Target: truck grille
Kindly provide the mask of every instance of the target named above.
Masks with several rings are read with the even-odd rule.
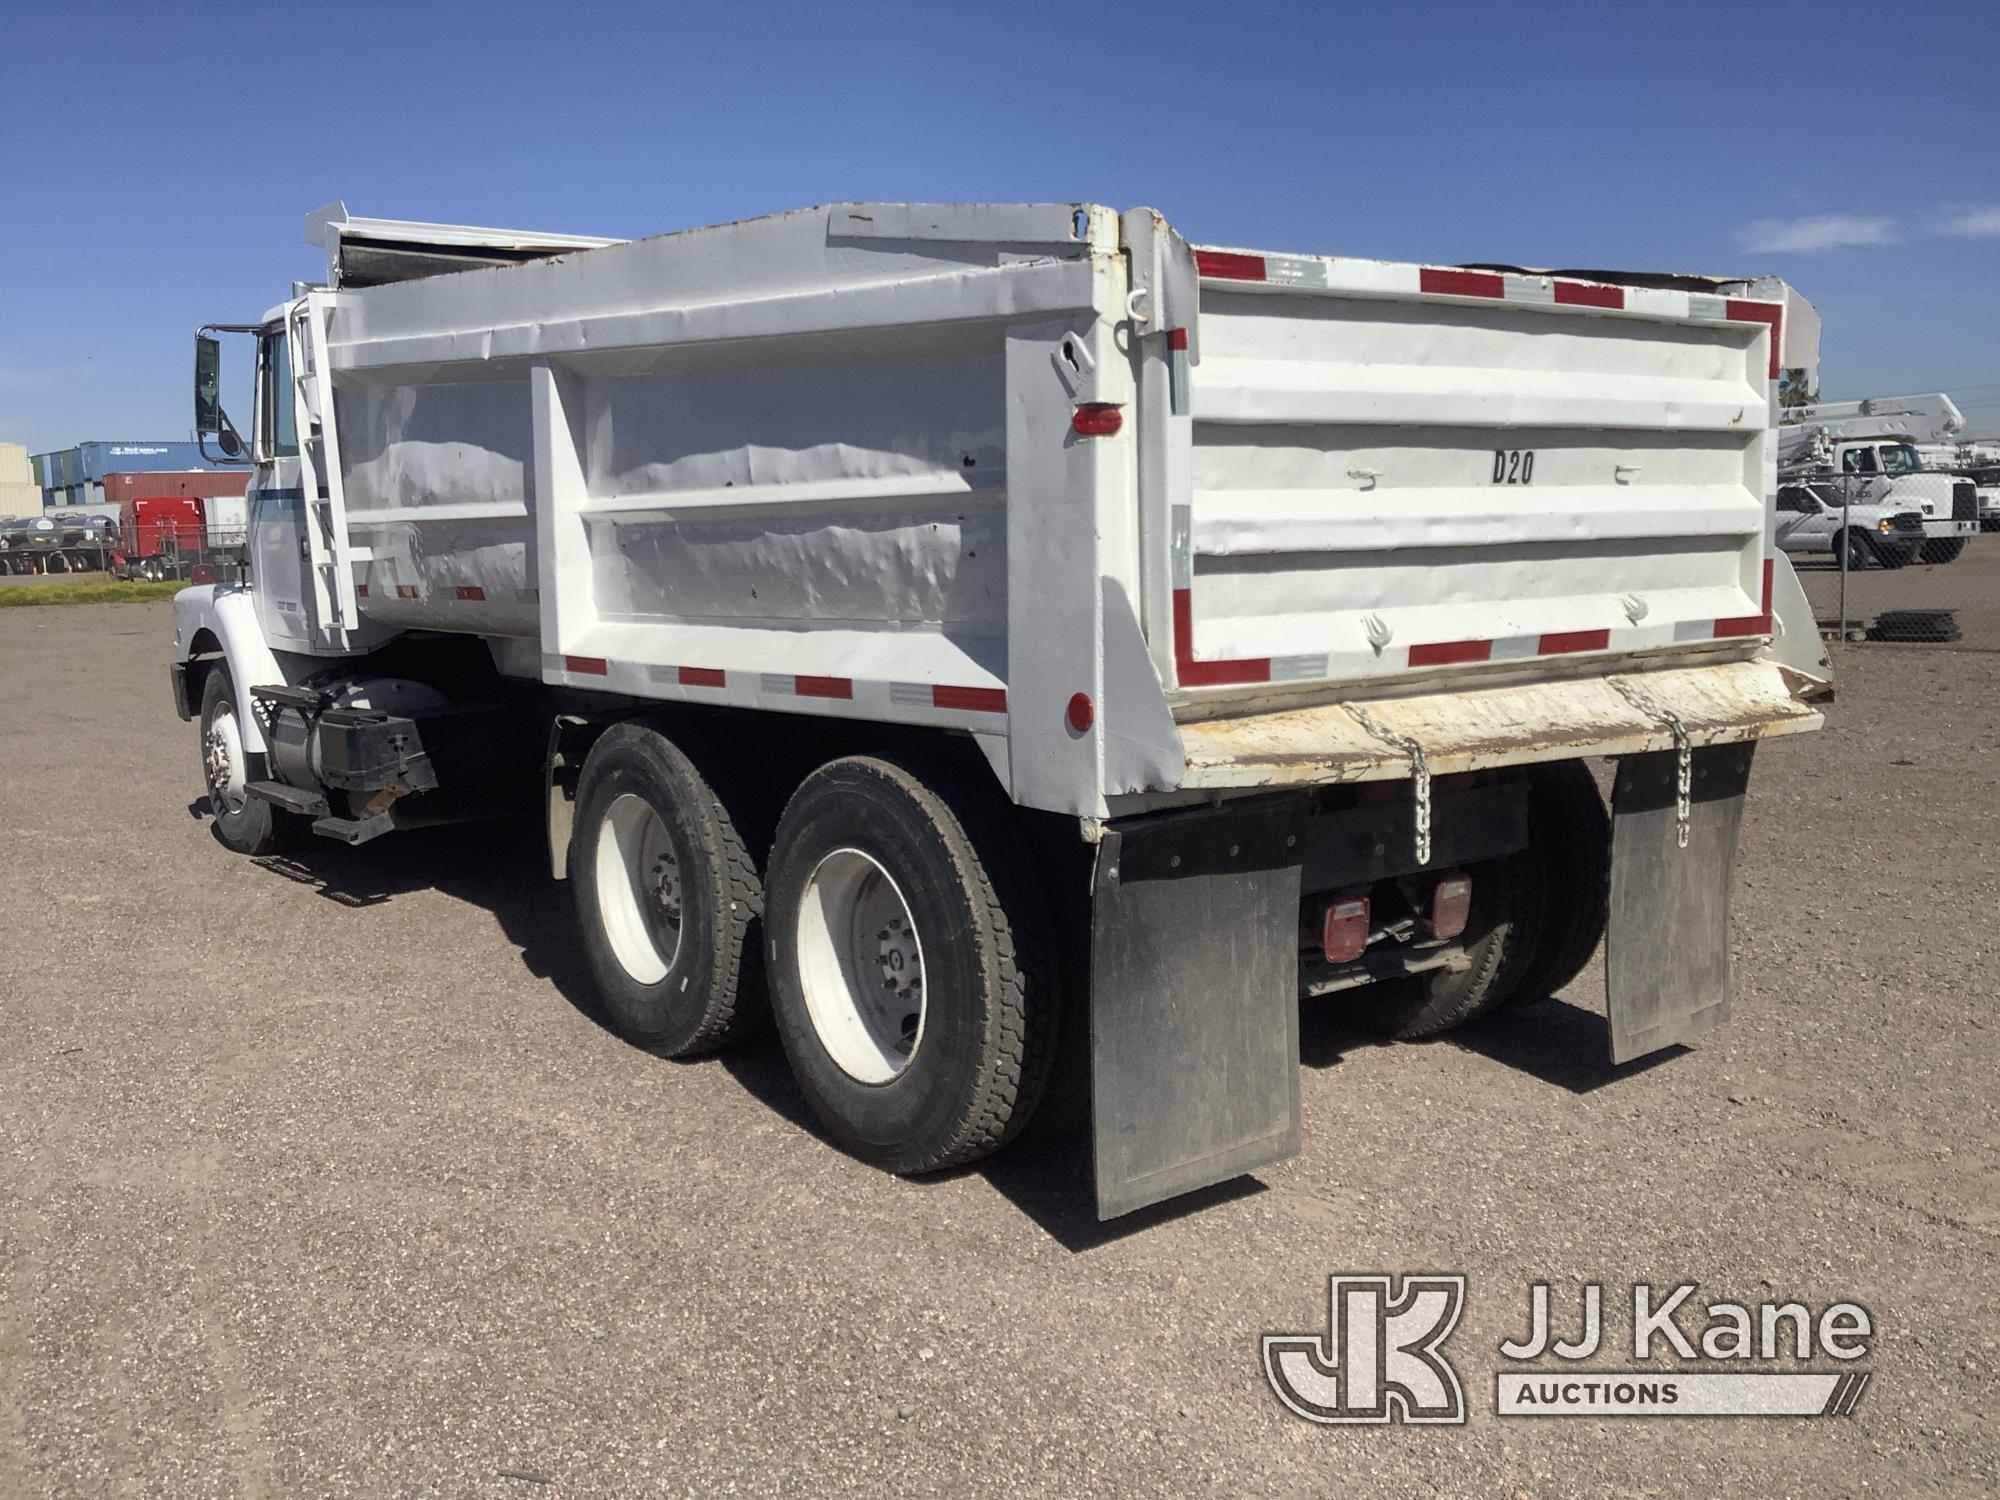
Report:
[[[1952,491],[1953,505],[1953,519],[1960,521],[1976,521],[1979,515],[1976,484],[1967,480],[1961,480],[1954,483]]]

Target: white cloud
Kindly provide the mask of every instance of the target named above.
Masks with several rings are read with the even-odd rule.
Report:
[[[1894,221],[1888,217],[1816,216],[1797,219],[1766,219],[1750,224],[1743,236],[1745,250],[1756,253],[1811,252],[1849,246],[1895,243]]]
[[[2000,237],[2000,205],[1951,210],[1939,225],[1939,232],[1948,235],[1964,237]]]

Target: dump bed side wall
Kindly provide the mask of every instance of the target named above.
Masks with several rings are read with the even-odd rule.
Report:
[[[593,250],[564,260],[339,293],[329,335],[348,530],[368,551],[358,606],[371,625],[513,637],[547,682],[632,695],[929,725],[978,734],[1018,802],[1066,811],[1102,813],[1102,744],[1095,725],[1066,722],[1071,697],[1101,701],[1100,580],[1133,570],[1132,433],[1084,443],[1069,428],[1077,401],[1125,399],[1131,373],[1105,316],[1123,294],[1115,215],[1067,205],[927,208],[890,205],[821,210]]]

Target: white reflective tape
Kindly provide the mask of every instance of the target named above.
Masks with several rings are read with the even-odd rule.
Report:
[[[1177,589],[1192,587],[1192,506],[1176,505],[1171,508],[1170,544],[1172,577],[1172,586]]]
[[[1530,635],[1494,639],[1491,645],[1489,660],[1511,660],[1534,657],[1540,654],[1540,635]]]
[[[1713,295],[1690,293],[1688,297],[1688,317],[1695,319],[1721,321],[1728,321],[1727,299]]]
[[[1674,639],[1676,643],[1712,639],[1714,632],[1714,622],[1711,620],[1677,621],[1674,626]]]
[[[1269,659],[1269,676],[1271,681],[1312,681],[1325,679],[1329,674],[1329,658],[1325,653],[1284,656],[1275,656]]]
[[[796,684],[794,676],[790,674],[759,673],[759,683],[762,691],[769,694],[792,696],[796,695]]]
[[[1551,278],[1533,277],[1510,273],[1502,273],[1503,295],[1506,300],[1513,302],[1553,304],[1555,300],[1554,282]]]
[[[890,682],[890,700],[896,706],[933,707],[933,688],[927,684]]]
[[[1307,287],[1326,287],[1329,283],[1328,265],[1324,259],[1295,257],[1271,256],[1263,257],[1265,266],[1265,279],[1267,283]]]
[[[1645,315],[1680,320],[1690,317],[1689,305],[1690,293],[1672,289],[1627,287],[1625,291],[1626,311]]]

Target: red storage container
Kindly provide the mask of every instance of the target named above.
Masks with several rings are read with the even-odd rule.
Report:
[[[239,496],[245,494],[250,471],[190,470],[186,471],[143,471],[107,474],[103,480],[105,501],[120,504],[136,499],[197,499],[218,496]]]
[[[203,510],[201,500],[189,497],[148,497],[121,500],[119,531],[120,550],[133,559],[198,551],[204,542]]]

